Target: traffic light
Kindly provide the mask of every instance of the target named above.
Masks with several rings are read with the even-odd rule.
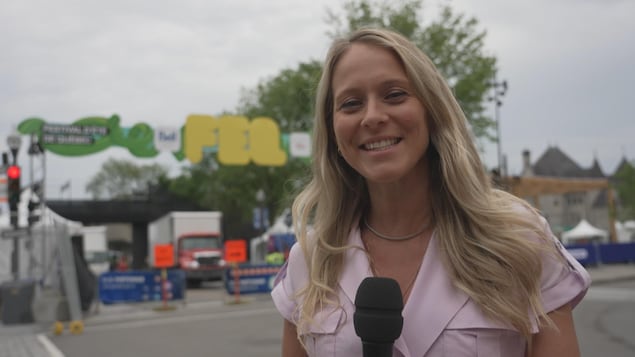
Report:
[[[21,176],[21,170],[19,166],[15,165],[12,165],[7,168],[6,173],[8,181],[7,190],[10,211],[11,217],[11,226],[17,226],[18,210],[18,205],[20,200],[21,188],[20,180]]]
[[[31,198],[28,203],[27,208],[28,206],[28,226],[31,227],[32,225],[40,220],[40,212],[35,211],[40,208],[40,202],[37,201],[32,198]]]

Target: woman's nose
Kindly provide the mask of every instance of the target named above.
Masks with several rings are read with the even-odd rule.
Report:
[[[371,127],[379,125],[385,122],[388,117],[384,107],[381,101],[374,99],[370,99],[367,103],[366,108],[362,122],[363,126]]]

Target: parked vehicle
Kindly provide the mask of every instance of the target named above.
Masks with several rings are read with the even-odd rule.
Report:
[[[93,273],[98,276],[103,273],[109,271],[110,259],[110,254],[107,243],[107,231],[106,226],[83,226],[80,230],[83,237],[83,252],[86,262]]]
[[[149,245],[149,264],[155,267],[154,246],[158,244],[173,244],[175,268],[182,269],[185,273],[188,284],[194,286],[200,285],[201,282],[209,280],[218,280],[222,279],[225,263],[223,256],[222,213],[217,211],[174,211],[150,223],[148,227]]]

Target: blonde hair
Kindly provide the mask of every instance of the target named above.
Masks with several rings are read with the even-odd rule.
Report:
[[[427,153],[430,157],[431,203],[441,255],[455,285],[469,295],[482,309],[487,316],[512,326],[530,340],[532,321],[531,315],[547,318],[540,301],[541,247],[527,237],[532,231],[542,239],[547,239],[537,218],[519,214],[519,205],[530,207],[523,201],[502,191],[493,188],[482,164],[463,113],[451,90],[430,59],[410,41],[397,33],[380,29],[363,29],[355,32],[345,39],[336,40],[329,49],[317,93],[313,134],[313,147],[312,178],[295,200],[292,209],[298,241],[307,260],[310,282],[299,292],[302,302],[298,309],[298,337],[305,333],[315,314],[326,305],[339,304],[335,288],[341,273],[349,235],[368,205],[368,193],[364,178],[351,168],[338,153],[333,128],[333,107],[332,74],[338,61],[354,43],[364,43],[391,50],[401,62],[417,96],[426,108],[430,123],[431,144]],[[308,226],[312,226],[311,238],[307,237]]]

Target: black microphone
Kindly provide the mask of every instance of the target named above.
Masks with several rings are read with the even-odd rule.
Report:
[[[353,318],[354,326],[356,333],[363,342],[363,357],[381,357],[392,356],[393,342],[401,335],[403,320],[401,313],[403,309],[403,300],[400,288],[396,280],[390,278],[374,277],[366,277],[358,288],[355,299],[356,308]]]

